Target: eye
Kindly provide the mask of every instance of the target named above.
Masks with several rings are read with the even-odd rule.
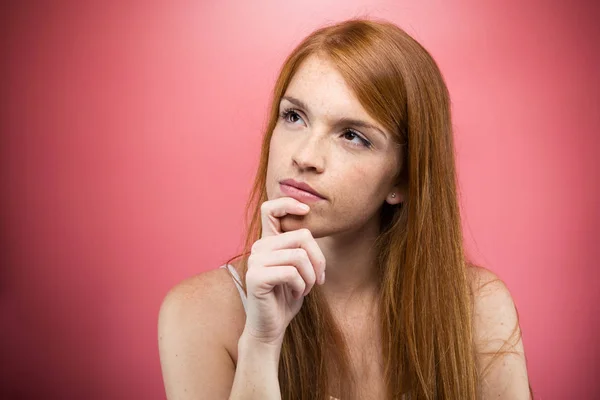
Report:
[[[352,143],[358,146],[363,146],[369,148],[372,146],[371,142],[359,135],[358,133],[351,129],[346,129],[343,134],[346,138],[350,137],[353,139],[359,139],[359,142],[352,142],[351,140]]]
[[[300,119],[301,119],[300,115],[296,112],[296,110],[290,108],[286,108],[281,112],[280,116],[285,122],[289,122],[292,123],[297,122],[297,120],[293,121],[290,121],[290,118],[292,118],[296,117]]]

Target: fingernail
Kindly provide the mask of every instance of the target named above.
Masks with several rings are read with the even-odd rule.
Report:
[[[304,204],[299,204],[299,206],[302,210],[307,211],[311,208],[308,205]]]
[[[325,271],[323,271],[321,275],[321,284],[324,284],[325,282]]]

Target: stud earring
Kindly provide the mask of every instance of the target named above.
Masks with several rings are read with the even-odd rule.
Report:
[[[393,192],[391,195],[392,198],[395,198],[396,196],[395,192],[394,194]]]

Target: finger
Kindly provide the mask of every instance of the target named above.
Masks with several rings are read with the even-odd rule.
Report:
[[[257,268],[248,271],[247,280],[251,282],[248,284],[256,287],[254,295],[258,297],[266,295],[272,291],[274,286],[282,285],[286,285],[296,294],[303,294],[306,288],[306,283],[295,266],[285,265],[283,266],[273,266],[266,268]],[[299,296],[294,295],[294,298],[299,298]]]
[[[297,268],[306,285],[303,295],[306,296],[311,290],[317,279],[315,270],[309,259],[306,251],[302,248],[287,248],[268,252],[261,253],[257,253],[250,255],[249,259],[252,259],[251,263],[254,265],[258,265],[266,267],[270,267],[284,265],[292,265]]]
[[[278,235],[263,238],[255,242],[252,247],[252,253],[266,253],[280,249],[301,248],[305,250],[315,272],[319,284],[324,283],[323,275],[326,269],[326,260],[324,255],[309,229],[303,228],[293,231],[285,232]]]
[[[282,233],[281,229],[280,218],[288,214],[300,215],[304,215],[309,212],[310,208],[305,204],[297,200],[290,197],[283,197],[264,202],[261,206],[261,213],[262,233],[261,237],[274,236]]]

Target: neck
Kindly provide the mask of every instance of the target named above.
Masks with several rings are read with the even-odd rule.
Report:
[[[374,246],[379,230],[378,224],[368,224],[360,231],[348,232],[333,236],[318,238],[317,241],[327,261],[326,270],[326,282],[321,289],[324,295],[330,303],[337,304],[344,303],[349,304],[358,302],[362,304],[370,303],[377,296],[379,283],[376,267],[376,252]]]

